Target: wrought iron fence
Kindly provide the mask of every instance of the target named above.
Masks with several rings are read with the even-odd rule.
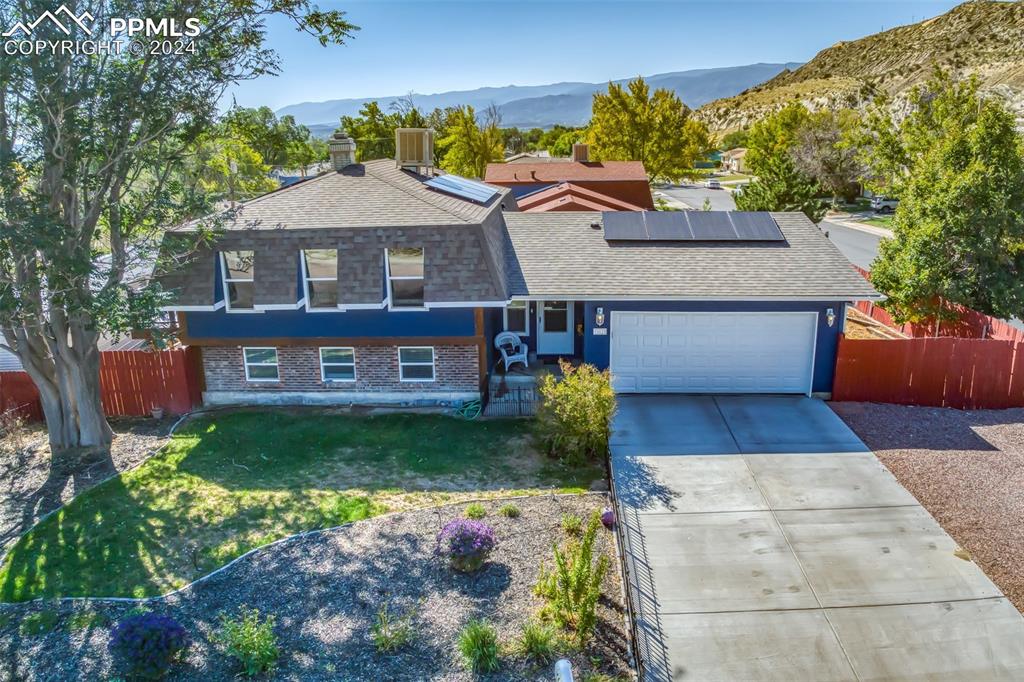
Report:
[[[502,383],[495,385],[488,385],[488,392],[484,415],[489,416],[522,417],[535,415],[541,401],[539,393],[535,386],[509,386]]]

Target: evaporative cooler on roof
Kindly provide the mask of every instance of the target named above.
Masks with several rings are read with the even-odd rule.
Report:
[[[646,211],[603,212],[604,237],[608,241],[785,241],[784,237],[773,217],[766,212],[716,211],[688,211],[668,212]]]

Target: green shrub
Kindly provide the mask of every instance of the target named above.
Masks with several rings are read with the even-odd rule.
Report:
[[[464,513],[466,518],[477,520],[484,518],[487,514],[486,508],[481,503],[471,503],[465,508]]]
[[[516,505],[512,504],[504,504],[499,510],[499,514],[505,517],[510,518],[518,518],[521,514],[521,510]]]
[[[558,634],[551,626],[537,621],[531,620],[524,625],[516,642],[516,649],[529,658],[539,663],[546,663],[555,657],[558,638]]]
[[[272,615],[261,620],[258,609],[248,609],[244,606],[240,609],[239,618],[233,619],[221,614],[221,627],[214,637],[215,641],[224,647],[227,654],[242,663],[244,675],[250,677],[269,671],[273,668],[280,654],[273,628],[276,620]]]
[[[580,465],[591,459],[604,457],[607,451],[610,420],[615,408],[615,398],[607,371],[602,372],[587,363],[574,368],[569,362],[561,361],[562,379],[557,379],[548,373],[541,378],[539,389],[542,399],[537,417],[538,431],[546,451],[571,465]]]
[[[19,625],[19,633],[23,636],[37,636],[47,634],[56,628],[59,620],[59,615],[56,611],[50,610],[44,610],[31,614],[22,619]]]
[[[378,653],[391,653],[404,646],[411,641],[414,634],[413,621],[416,610],[413,606],[400,615],[395,616],[390,613],[387,604],[383,604],[377,612],[375,621],[371,628],[371,635]]]
[[[557,544],[553,547],[554,567],[550,571],[543,563],[534,592],[548,600],[544,613],[552,618],[557,625],[575,632],[577,643],[583,643],[591,635],[596,624],[596,606],[601,593],[601,583],[609,567],[609,558],[603,554],[594,562],[593,548],[597,533],[601,525],[600,512],[593,512],[581,539],[569,541],[563,550]]]
[[[474,672],[480,673],[493,672],[499,670],[497,632],[493,626],[483,619],[470,621],[461,632],[458,639],[458,647],[468,668]]]
[[[579,535],[582,531],[583,525],[583,521],[581,517],[575,514],[562,514],[561,523],[564,532],[570,535]]]

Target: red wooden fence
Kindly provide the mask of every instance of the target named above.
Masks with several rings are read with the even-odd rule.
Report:
[[[870,301],[859,301],[854,304],[857,309],[886,326],[897,330],[908,336],[916,338],[927,337],[951,337],[981,339],[992,339],[1024,341],[1024,331],[1013,326],[1004,321],[963,306],[955,305],[949,307],[957,312],[957,319],[944,321],[936,327],[935,323],[907,324],[900,325],[896,323],[887,311]],[[866,279],[870,279],[870,273],[865,269],[854,266]]]
[[[941,337],[888,340],[853,340],[840,336],[832,399],[950,407],[962,409],[996,409],[1024,406],[1024,341]]]
[[[201,378],[198,347],[160,351],[102,351],[100,373],[101,397],[105,413],[112,416],[148,416],[153,408],[160,407],[168,414],[184,414],[201,403]],[[23,414],[29,418],[42,419],[37,390],[25,372],[0,372],[0,408],[30,404],[29,408],[23,408]]]

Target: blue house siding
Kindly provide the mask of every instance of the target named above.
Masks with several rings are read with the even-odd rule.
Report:
[[[819,312],[812,391],[823,393],[832,392],[836,355],[839,335],[842,331],[844,302],[788,302],[784,301],[762,302],[689,301],[685,302],[649,301],[614,301],[610,302],[586,301],[584,314],[583,360],[605,370],[609,364],[611,324],[611,311],[711,312]],[[609,329],[608,335],[594,335],[596,307],[603,307],[606,319],[605,328]],[[832,328],[827,325],[826,310],[832,307],[838,319]]]
[[[203,339],[314,338],[414,337],[475,337],[474,308],[437,308],[425,311],[360,310],[331,312],[307,312],[303,309],[284,311],[277,310],[260,313],[229,313],[222,309],[214,312],[187,312],[188,335],[191,340],[201,343]]]

